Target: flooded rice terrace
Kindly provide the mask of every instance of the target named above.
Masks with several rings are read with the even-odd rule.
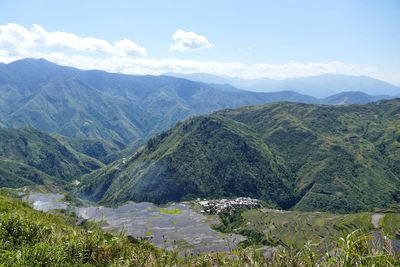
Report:
[[[67,203],[63,202],[64,198],[64,195],[55,193],[47,194],[49,193],[40,193],[34,192],[36,193],[31,193],[24,198],[25,201],[32,203],[32,205],[34,209],[43,211],[48,212],[48,211],[60,209],[60,210],[68,208]]]
[[[228,251],[235,248],[239,242],[245,239],[243,236],[231,234],[232,235],[226,235],[212,229],[210,225],[218,223],[217,217],[207,217],[191,209],[188,204],[182,203],[174,203],[164,207],[160,207],[148,202],[136,203],[132,202],[128,202],[116,208],[110,208],[98,206],[80,207],[70,207],[80,218],[90,220],[101,222],[102,228],[107,231],[118,231],[134,237],[148,238],[154,245],[168,249],[179,248],[182,252],[192,253],[218,251]],[[24,199],[32,203],[33,207],[38,210],[48,211],[58,209],[68,209],[67,205],[63,200],[63,195],[51,193],[47,194],[32,192]]]

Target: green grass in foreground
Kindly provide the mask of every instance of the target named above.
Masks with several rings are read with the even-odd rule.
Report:
[[[369,241],[369,236],[362,235],[358,232],[353,233],[339,240],[335,249],[335,256],[319,254],[313,245],[307,244],[300,250],[280,249],[273,255],[272,259],[264,259],[256,249],[251,247],[229,253],[189,255],[179,256],[179,251],[166,251],[154,247],[146,241],[133,239],[122,235],[114,235],[103,232],[95,225],[88,223],[78,226],[76,218],[59,214],[49,214],[33,210],[29,205],[18,200],[3,191],[0,191],[0,266],[314,266],[318,263],[322,266],[397,266],[400,262],[398,256],[393,255],[387,250],[373,250]]]

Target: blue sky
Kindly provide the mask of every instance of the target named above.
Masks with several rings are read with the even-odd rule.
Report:
[[[208,72],[216,74],[252,78],[264,77],[281,78],[310,75],[332,72],[372,76],[400,84],[400,0],[388,0],[284,1],[224,1],[87,1],[6,1],[0,1],[0,25],[4,26],[0,33],[0,60],[5,62],[25,56],[45,57],[58,63],[84,68],[101,68],[111,71],[158,74],[166,71],[187,72]],[[30,39],[15,27],[5,26],[13,23],[37,34],[38,30],[32,30],[33,25],[38,25],[45,31],[44,35],[53,40],[47,33],[61,32],[73,34],[81,38],[90,37],[107,42],[112,45],[116,41],[127,39],[139,47],[133,47],[131,43],[96,50],[82,43],[82,47],[65,47],[57,41],[44,41],[30,46],[11,43],[10,37],[23,42],[29,44]],[[175,39],[171,37],[180,29]],[[61,43],[63,36],[58,35]]]

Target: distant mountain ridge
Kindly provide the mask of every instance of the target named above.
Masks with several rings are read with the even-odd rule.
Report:
[[[371,95],[386,95],[395,96],[400,94],[400,87],[388,83],[384,81],[379,80],[366,76],[355,76],[339,74],[324,74],[317,76],[312,76],[295,78],[291,78],[280,80],[266,78],[245,80],[240,78],[224,77],[203,73],[184,74],[174,73],[166,73],[165,75],[189,79],[190,80],[202,82],[222,84],[229,84],[235,87],[245,90],[261,92],[269,92],[289,90],[319,98],[325,98],[331,95],[343,92],[359,91]]]
[[[81,139],[102,139],[126,145],[139,140],[144,139],[170,127],[179,121],[193,115],[210,113],[219,109],[266,103],[276,101],[291,101],[313,103],[316,99],[293,92],[273,93],[258,93],[242,91],[227,85],[212,85],[166,76],[137,76],[109,73],[102,71],[84,71],[69,67],[63,67],[42,59],[24,59],[8,64],[0,64],[0,125],[8,127],[22,127],[31,126],[46,132],[55,132],[69,137]]]
[[[378,101],[381,100],[386,100],[395,98],[395,97],[387,95],[369,95],[365,93],[357,91],[353,92],[345,92],[339,93],[325,98],[320,101],[324,104],[340,105],[353,104],[365,104]]]
[[[400,98],[363,105],[327,106],[290,103],[277,103],[220,111],[208,116],[195,117],[184,122],[150,140],[124,160],[117,161],[84,177],[81,191],[84,196],[96,201],[107,204],[122,203],[129,200],[162,203],[189,199],[246,196],[259,198],[277,207],[309,211],[338,211],[343,212],[369,210],[378,207],[385,207],[400,200]]]
[[[140,76],[111,73],[95,70],[85,71],[69,67],[60,66],[43,59],[25,59],[6,64],[0,64],[0,126],[13,128],[26,127],[33,127],[46,132],[54,132],[75,139],[96,139],[105,141],[122,149],[131,144],[142,143],[150,137],[171,127],[176,123],[192,116],[211,113],[221,109],[283,101],[306,103],[322,103],[331,104],[354,103],[364,103],[388,97],[363,97],[361,101],[355,97],[343,96],[329,99],[329,102],[291,91],[285,91],[266,93],[244,91],[227,84],[209,84],[178,78],[166,76]]]

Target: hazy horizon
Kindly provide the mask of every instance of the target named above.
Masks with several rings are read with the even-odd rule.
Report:
[[[267,78],[278,79],[311,76],[329,73],[373,77],[396,85],[400,85],[400,9],[399,1],[356,1],[326,1],[322,2],[308,1],[295,2],[291,1],[254,1],[233,4],[228,1],[189,3],[153,1],[140,2],[124,1],[115,6],[110,3],[93,1],[71,1],[62,3],[49,1],[3,1],[0,5],[3,14],[0,20],[0,62],[8,63],[18,59],[30,57],[47,59],[58,64],[85,69],[95,69],[130,74],[162,74],[167,72],[182,73],[203,73],[247,79]]]

